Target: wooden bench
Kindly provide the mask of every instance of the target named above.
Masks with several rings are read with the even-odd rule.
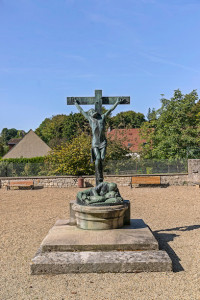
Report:
[[[148,176],[132,176],[131,181],[131,187],[132,189],[132,185],[136,184],[139,185],[160,185],[161,183],[161,177],[159,176],[150,176],[146,175]]]
[[[34,184],[33,180],[10,180],[7,185],[7,190],[8,190],[12,187],[18,187],[19,189],[22,188],[27,188],[34,189]]]

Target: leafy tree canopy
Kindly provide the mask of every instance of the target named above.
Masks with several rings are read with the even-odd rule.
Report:
[[[2,142],[0,140],[0,159],[4,154],[4,146]]]
[[[84,117],[81,113],[71,113],[68,115],[57,115],[50,118],[46,118],[35,131],[51,148],[55,147],[63,142],[70,141],[80,133],[80,131],[85,132],[91,135],[91,131],[89,123]],[[140,113],[136,113],[132,111],[127,111],[129,112],[124,112],[120,113],[114,117],[108,116],[106,122],[107,123],[106,127],[115,128],[138,128],[145,120],[144,115]],[[107,111],[103,106],[103,114]]]
[[[185,95],[179,90],[175,90],[173,96],[170,100],[163,97],[161,100],[161,108],[155,111],[152,119],[145,123],[141,128],[141,136],[147,140],[147,144],[144,145],[142,154],[144,158],[149,159],[155,158],[156,159],[179,159],[189,157],[192,150],[193,149],[199,148],[200,142],[200,104],[196,90],[194,90],[190,93]]]
[[[80,175],[87,174],[89,175],[94,173],[93,165],[90,161],[90,137],[84,133],[83,133],[76,137],[72,140],[62,144],[52,150],[46,159],[46,165],[49,171],[49,175]]]
[[[17,137],[18,131],[17,129],[13,128],[9,129],[7,128],[3,128],[1,132],[1,136],[3,144],[5,144],[6,145],[8,141],[12,138],[13,138]]]
[[[91,163],[91,136],[84,132],[79,131],[79,135],[73,138],[72,140],[62,144],[53,149],[47,157],[45,166],[49,171],[49,175],[90,175],[94,174],[94,163]],[[126,154],[129,153],[129,150],[122,146],[119,142],[111,141],[108,145],[107,152],[107,156],[106,160],[116,160],[126,158],[127,160]]]
[[[133,111],[127,111],[125,112],[121,112],[119,113],[115,116],[111,118],[111,124],[112,128],[140,128],[143,123],[145,122],[145,118],[143,114],[141,113],[137,113]]]
[[[67,116],[65,115],[57,115],[50,118],[46,118],[40,125],[36,130],[35,133],[41,137],[46,143],[50,144],[51,140],[57,139],[58,140],[62,139],[63,137],[63,133],[65,121],[67,120]]]

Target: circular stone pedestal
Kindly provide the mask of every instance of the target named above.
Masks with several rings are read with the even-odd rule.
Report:
[[[75,203],[71,208],[75,211],[75,215],[77,223],[77,227],[87,230],[101,230],[114,229],[123,227],[124,221],[124,214],[125,212],[128,208],[127,204],[123,204],[110,206],[88,206],[80,205]]]

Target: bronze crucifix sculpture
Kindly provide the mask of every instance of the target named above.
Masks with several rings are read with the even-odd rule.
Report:
[[[74,104],[77,108],[89,122],[90,126],[92,130],[92,157],[95,162],[96,185],[100,184],[103,180],[103,161],[105,158],[107,142],[105,134],[105,127],[106,117],[116,108],[118,104],[130,104],[130,97],[126,97],[122,96],[118,97],[102,97],[102,90],[95,90],[95,97],[67,97],[67,104],[70,105]],[[82,109],[80,105],[86,105],[84,104],[90,105],[95,103],[95,109],[91,109],[86,112]],[[114,104],[106,113],[102,114],[102,104]]]

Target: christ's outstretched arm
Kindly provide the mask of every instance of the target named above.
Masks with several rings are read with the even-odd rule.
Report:
[[[117,105],[123,101],[123,99],[119,98],[118,98],[114,105],[110,108],[112,109],[109,109],[104,115],[106,118],[117,106]]]
[[[74,103],[77,108],[82,115],[88,120],[89,120],[89,117],[87,113],[82,109],[78,103],[77,99],[76,101],[75,99]]]

